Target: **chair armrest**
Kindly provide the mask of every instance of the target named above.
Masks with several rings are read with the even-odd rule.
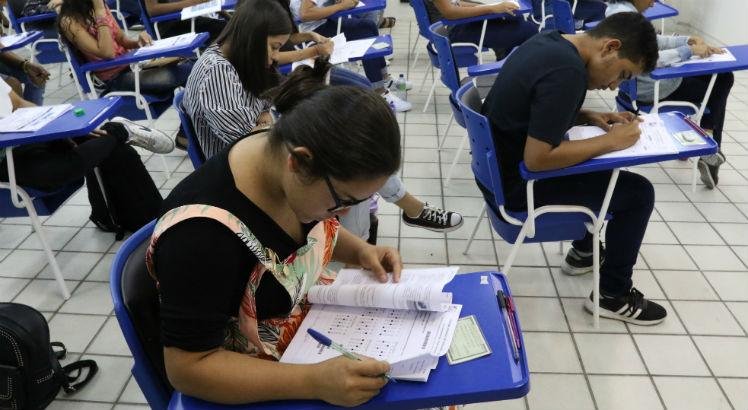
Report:
[[[55,21],[57,18],[57,14],[53,12],[44,13],[26,17],[22,17],[17,19],[18,24],[22,24],[34,22],[45,21]]]
[[[494,62],[470,66],[468,67],[467,72],[469,77],[475,77],[489,75],[498,73],[501,69],[505,63],[506,59],[502,59],[502,60]]]

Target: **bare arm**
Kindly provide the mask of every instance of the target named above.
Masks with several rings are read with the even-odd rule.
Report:
[[[528,170],[537,172],[563,168],[578,164],[591,158],[610,152],[627,148],[635,143],[640,136],[639,121],[632,121],[626,124],[621,124],[611,127],[608,133],[593,138],[577,141],[563,141],[557,147],[528,135],[524,150],[524,161]]]
[[[444,18],[449,19],[460,19],[498,13],[508,13],[513,14],[513,12],[517,7],[512,3],[507,2],[489,5],[478,5],[474,4],[466,5],[468,7],[463,7],[461,1],[460,6],[452,4],[449,0],[434,0],[434,5]]]
[[[111,59],[115,57],[114,40],[112,37],[111,28],[103,24],[98,26],[98,33],[97,37],[92,36],[80,22],[67,17],[66,16],[60,24],[62,33],[77,49],[83,52],[91,54],[103,59]],[[107,12],[94,6],[95,18],[103,18]]]
[[[216,403],[233,404],[290,399],[320,399],[333,404],[351,406],[364,403],[377,394],[385,382],[381,375],[390,370],[387,363],[368,359],[357,361],[340,356],[314,365],[295,365],[259,359],[247,355],[220,349],[203,352],[191,352],[167,346],[164,350],[164,359],[169,382],[180,392]]]
[[[318,46],[311,46],[303,49],[297,50],[278,52],[276,59],[279,65],[289,64],[294,62],[304,60],[310,58],[317,58],[320,54]]]
[[[312,0],[303,0],[299,12],[299,17],[302,22],[313,21],[325,19],[331,15],[340,11],[349,9],[355,7],[358,1],[356,0],[343,0],[333,5],[322,7],[317,6]]]
[[[333,251],[333,259],[348,264],[361,266],[362,268],[370,270],[379,281],[383,282],[387,281],[388,273],[392,273],[394,282],[399,281],[402,268],[402,264],[400,255],[396,249],[387,247],[377,246],[369,244],[359,237],[351,233],[341,226],[338,233],[338,237],[336,245]]]
[[[11,91],[9,94],[11,100],[12,106],[12,110],[14,111],[17,109],[22,108],[33,107],[36,105],[24,99],[14,91]]]
[[[182,9],[202,3],[206,2],[208,0],[183,0],[174,2],[160,3],[156,0],[145,0],[145,3],[147,11],[150,16],[157,16],[181,11]]]

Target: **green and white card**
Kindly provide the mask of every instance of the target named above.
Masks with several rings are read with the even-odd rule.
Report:
[[[456,328],[453,339],[447,354],[448,363],[452,365],[468,361],[491,354],[491,350],[480,328],[474,315],[459,318]]]

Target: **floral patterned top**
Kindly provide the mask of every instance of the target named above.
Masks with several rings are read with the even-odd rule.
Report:
[[[159,237],[172,226],[191,218],[209,218],[219,222],[232,232],[243,242],[258,261],[251,271],[238,313],[229,322],[225,332],[223,347],[230,350],[268,359],[279,359],[292,339],[309,308],[306,298],[307,292],[312,285],[320,283],[332,283],[335,274],[327,270],[337,238],[339,223],[335,218],[322,221],[314,226],[308,234],[306,243],[288,256],[285,260],[280,260],[273,250],[265,248],[247,226],[238,218],[226,210],[214,206],[194,204],[177,207],[164,214],[157,223],[146,254],[146,262],[151,276],[158,282],[158,276],[154,268],[153,256]],[[292,307],[287,316],[267,319],[258,321],[255,297],[262,277],[269,271],[286,291],[292,303]]]

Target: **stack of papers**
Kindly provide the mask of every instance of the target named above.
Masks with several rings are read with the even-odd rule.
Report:
[[[190,43],[197,37],[198,33],[187,33],[180,35],[176,36],[153,41],[151,45],[145,46],[138,49],[133,53],[136,55],[140,55],[146,53],[152,52],[158,50],[167,49],[177,47]]]
[[[4,47],[9,47],[13,45],[27,37],[27,33],[22,33],[18,34],[14,34],[5,36],[0,36],[0,45]]]
[[[344,33],[341,33],[331,39],[334,43],[334,47],[332,55],[330,57],[330,64],[338,64],[350,61],[350,59],[355,58],[362,57],[378,38],[374,37],[365,39],[350,41],[346,40]]]
[[[16,110],[9,116],[4,118],[0,124],[0,132],[36,132],[74,107],[70,104],[61,104],[46,106],[21,108]]]
[[[700,58],[697,56],[692,56],[689,60],[672,64],[675,67],[679,67],[684,65],[697,64],[710,63],[725,62],[729,62],[736,61],[736,59],[729,49],[724,49],[725,52],[722,54],[714,54],[706,58]]]
[[[639,117],[643,120],[640,124],[641,135],[638,141],[632,146],[626,149],[612,152],[596,157],[597,159],[661,155],[678,153],[678,147],[667,130],[662,121],[657,114],[646,114]],[[569,140],[582,140],[591,138],[605,134],[607,132],[598,126],[575,126],[568,131]]]
[[[315,329],[354,353],[389,362],[391,366],[390,376],[399,380],[426,381],[432,369],[436,368],[440,357],[447,353],[452,341],[462,306],[451,303],[451,294],[442,292],[442,288],[453,278],[457,271],[456,266],[430,269],[403,269],[400,283],[377,283],[368,273],[358,270],[341,270],[333,285],[311,287],[308,294],[309,301],[315,304],[310,310],[282,357],[280,362],[307,364],[316,363],[341,355],[337,351],[323,346],[306,333],[308,328]]]

